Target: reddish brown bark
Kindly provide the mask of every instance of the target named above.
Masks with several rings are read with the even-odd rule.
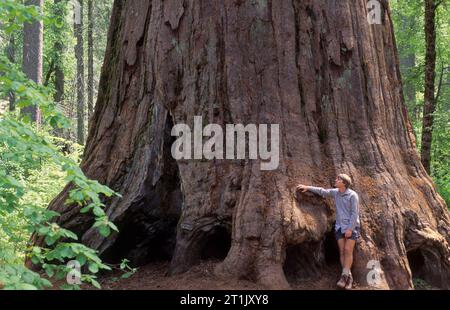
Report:
[[[366,284],[367,264],[370,260],[379,260],[383,273],[379,287],[407,289],[413,286],[411,269],[436,285],[448,288],[450,279],[449,238],[450,219],[445,204],[420,162],[402,96],[402,88],[390,13],[384,8],[383,25],[368,25],[366,1],[186,1],[126,1],[115,0],[98,99],[90,126],[82,167],[86,174],[122,193],[124,198],[107,201],[107,212],[121,232],[105,239],[89,227],[92,222],[89,217],[78,213],[79,208],[63,206],[69,186],[52,203],[50,208],[62,213],[58,223],[77,232],[86,244],[100,250],[106,260],[127,256],[137,265],[155,258],[172,258],[171,273],[183,272],[200,259],[219,253],[226,256],[215,272],[220,276],[247,277],[273,288],[287,288],[286,274],[318,276],[326,263],[326,236],[331,231],[334,218],[332,202],[310,194],[295,194],[294,188],[299,183],[330,187],[337,172],[344,172],[352,176],[361,204],[362,237],[358,240],[353,271],[355,277],[362,285]],[[192,124],[194,115],[203,115],[203,123],[280,124],[280,164],[277,170],[261,172],[259,162],[250,160],[191,160],[175,161],[170,155],[170,130],[174,122]],[[224,244],[214,254],[210,249]]]

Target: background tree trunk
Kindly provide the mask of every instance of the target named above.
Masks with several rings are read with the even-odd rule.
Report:
[[[77,142],[80,144],[84,144],[85,140],[84,135],[85,128],[84,127],[85,110],[84,97],[84,89],[85,85],[84,78],[84,51],[83,28],[83,0],[77,0],[80,5],[80,19],[78,24],[75,19],[74,27],[74,31],[76,38],[77,42],[75,48],[75,55],[77,63],[77,79],[76,83],[77,91]]]
[[[93,0],[88,0],[88,119],[89,121],[93,112],[94,100],[94,43],[93,39],[94,19],[93,15],[94,11]]]
[[[419,121],[420,110],[416,103],[416,90],[415,85],[413,81],[403,81],[403,88],[406,101],[405,103],[407,107],[410,112],[408,115],[413,115],[414,121]],[[405,73],[406,76],[411,76],[413,70],[416,66],[416,55],[412,52],[410,47],[404,48],[410,52],[405,52],[399,49],[399,54],[402,55],[399,60],[400,64],[401,71]],[[409,29],[414,29],[414,18],[405,16],[402,16],[402,31],[405,32]]]
[[[450,283],[449,238],[450,220],[446,206],[420,162],[403,98],[397,54],[389,9],[384,5],[381,25],[368,25],[366,0],[254,1],[197,1],[179,0],[127,1],[115,0],[98,96],[81,167],[88,177],[96,179],[122,193],[124,198],[107,200],[107,213],[121,231],[105,239],[94,229],[90,229],[92,217],[78,213],[80,206],[64,206],[71,184],[51,202],[50,209],[62,212],[58,222],[77,233],[87,245],[99,250],[105,259],[113,261],[125,256],[138,265],[159,258],[171,259],[171,273],[183,272],[202,258],[217,257],[224,259],[216,270],[217,275],[251,278],[271,288],[288,288],[287,274],[318,276],[329,261],[330,244],[336,243],[328,237],[333,228],[334,214],[333,202],[308,193],[296,195],[294,188],[299,183],[330,187],[336,174],[343,172],[351,175],[360,198],[362,236],[357,244],[353,273],[362,286],[367,284],[367,263],[374,259],[381,264],[380,287],[404,289],[413,287],[412,275],[420,275],[433,284],[448,288]],[[169,152],[173,140],[170,131],[174,123],[185,123],[193,127],[193,115],[203,115],[203,123],[234,124],[280,124],[280,164],[277,170],[261,172],[259,160],[174,160]]]
[[[53,30],[56,35],[56,39],[54,45],[55,56],[54,63],[54,73],[55,71],[54,81],[55,91],[54,96],[54,100],[60,107],[64,108],[64,93],[65,77],[63,65],[63,56],[65,52],[64,36],[64,32],[60,27],[54,26],[54,30]],[[66,15],[66,4],[61,0],[54,0],[54,11],[53,15],[57,18],[64,18]],[[56,136],[63,137],[65,132],[59,128],[58,128],[53,131]]]
[[[62,59],[64,52],[65,47],[62,39],[63,39],[61,34],[59,28],[55,28],[55,33],[57,33],[60,40],[55,40],[54,47],[56,55],[55,64],[55,92],[54,99],[57,104],[62,104],[64,93],[64,87],[65,79],[63,66]],[[62,0],[55,0],[55,9],[54,16],[62,18],[65,16],[65,9],[62,4]]]
[[[23,31],[23,57],[22,70],[28,78],[39,84],[42,83],[43,58],[42,54],[43,50],[43,21],[36,21],[32,23],[25,23]],[[35,106],[29,106],[22,109],[21,113],[29,116],[32,121],[40,125],[41,119],[39,108]],[[37,6],[42,12],[43,4],[43,0],[27,0],[25,5],[32,6],[30,5]]]
[[[421,109],[417,106],[416,99],[416,88],[413,82],[411,82],[404,86],[404,93],[406,101],[405,103],[411,113],[408,115],[412,115],[416,120],[420,122],[420,117],[419,117]],[[400,63],[404,69],[407,74],[411,74],[411,72],[415,67],[415,54],[407,54],[404,59],[400,59]]]
[[[430,173],[431,154],[431,150],[433,126],[433,122],[434,118],[433,114],[436,106],[435,101],[435,94],[436,44],[435,14],[436,14],[436,0],[425,0],[425,40],[426,44],[425,67],[425,82],[423,116],[421,146],[421,160],[424,167],[427,172]]]
[[[15,57],[16,59],[15,52],[15,48],[16,50],[15,44],[15,40],[14,33],[10,35],[9,42],[7,48],[7,55],[8,59],[11,63],[15,63]],[[9,109],[10,111],[14,111],[15,109],[15,96],[14,92],[10,91],[8,96],[9,98]]]

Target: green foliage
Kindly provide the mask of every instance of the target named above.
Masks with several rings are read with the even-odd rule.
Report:
[[[447,108],[443,109],[439,107],[435,114],[435,125],[433,135],[432,162],[431,172],[439,192],[446,202],[448,207],[450,208],[450,105],[447,100]]]
[[[59,214],[46,208],[53,197],[70,181],[74,186],[65,204],[84,206],[81,212],[91,212],[95,226],[103,236],[108,236],[112,230],[117,231],[117,227],[109,220],[103,209],[104,205],[99,197],[121,196],[107,187],[87,178],[79,167],[80,146],[72,145],[73,152],[69,157],[63,153],[58,145],[71,143],[62,139],[53,137],[49,133],[52,129],[69,127],[70,123],[49,97],[50,93],[47,89],[26,79],[17,66],[9,62],[5,56],[0,55],[0,88],[3,93],[15,92],[17,107],[21,108],[32,105],[39,107],[43,117],[43,125],[37,129],[28,118],[14,113],[7,113],[0,117],[0,274],[0,287],[7,289],[42,289],[52,285],[48,278],[63,279],[70,270],[66,265],[67,261],[76,260],[83,266],[87,266],[88,272],[81,275],[81,281],[99,287],[96,277],[97,272],[112,269],[102,262],[96,251],[76,242],[78,238],[76,234],[57,225],[53,221]],[[41,17],[34,8],[25,7],[16,1],[2,0],[0,4],[0,24],[5,24],[13,18],[23,23]],[[45,276],[25,268],[23,264],[25,258],[30,259],[32,263],[42,266]],[[45,246],[41,247],[28,245],[29,238],[33,233],[36,238],[43,238]],[[17,29],[7,26],[2,32],[7,34]],[[78,284],[62,286],[66,288],[79,288]]]
[[[64,262],[71,259],[77,259],[82,266],[88,264],[90,273],[96,274],[100,269],[110,269],[102,263],[94,251],[78,243],[68,243],[62,240],[77,240],[77,235],[51,222],[59,214],[45,209],[51,197],[61,189],[65,182],[71,182],[76,186],[70,193],[67,203],[85,205],[83,212],[92,211],[95,221],[94,227],[98,228],[101,234],[105,236],[109,235],[111,229],[117,230],[116,226],[109,221],[102,207],[100,196],[111,197],[115,192],[95,181],[87,179],[79,167],[77,162],[71,158],[63,155],[52,142],[50,138],[23,121],[8,115],[0,121],[0,148],[1,152],[0,185],[0,225],[2,229],[2,248],[7,249],[1,257],[2,266],[16,268],[14,274],[11,268],[4,269],[0,266],[0,278],[5,287],[17,288],[24,286],[21,284],[33,285],[38,288],[45,286],[46,281],[42,278],[42,283],[38,283],[38,275],[28,276],[19,277],[15,275],[24,268],[19,268],[20,259],[24,257],[27,239],[32,232],[44,238],[47,248],[41,248],[33,247],[28,254],[34,264],[42,264],[43,268],[49,276],[56,274],[60,278],[65,269]],[[62,116],[57,113],[46,113],[50,111],[44,108],[46,119]],[[95,285],[93,276],[84,279]],[[53,263],[56,260],[60,265]]]
[[[126,279],[130,277],[137,272],[137,268],[133,268],[128,265],[129,262],[131,262],[127,259],[123,259],[121,263],[120,263],[118,267],[113,266],[113,269],[116,269],[121,271],[124,273],[119,277],[111,277],[111,280],[114,282],[118,281],[120,279]]]
[[[394,0],[390,2],[396,39],[399,55],[406,103],[417,140],[418,152],[420,148],[420,144],[422,125],[422,118],[424,83],[425,53],[424,12],[424,1],[408,0]],[[449,1],[444,1],[436,9],[436,92],[437,99],[436,110],[434,114],[433,136],[431,160],[431,175],[440,194],[450,207],[450,86],[450,6]],[[414,59],[413,67],[408,64],[408,59],[412,55]]]
[[[40,14],[36,7],[32,6],[26,6],[15,0],[1,0],[0,7],[0,22],[2,26],[2,32],[9,34],[21,29],[21,25],[26,21],[31,21],[39,18]]]
[[[123,278],[128,278],[132,275],[137,271],[137,268],[133,268],[128,265],[128,264],[130,261],[126,259],[123,259],[120,265],[120,269],[126,272],[120,277]]]
[[[422,290],[428,290],[433,289],[433,286],[432,286],[424,280],[419,278],[413,278],[413,282],[415,289]]]

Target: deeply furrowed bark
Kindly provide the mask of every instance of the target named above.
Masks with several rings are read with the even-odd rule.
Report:
[[[123,1],[115,0],[106,54],[99,90],[99,97],[90,126],[82,167],[87,176],[98,180],[124,195],[107,201],[107,214],[119,227],[120,233],[104,238],[90,228],[92,218],[78,213],[79,208],[63,206],[70,185],[51,204],[49,208],[63,213],[57,222],[77,232],[86,244],[100,250],[106,260],[130,257],[134,264],[143,264],[155,258],[171,259],[171,273],[183,272],[208,254],[209,247],[224,243],[226,256],[215,272],[219,275],[251,278],[271,288],[289,288],[285,274],[294,271],[284,265],[287,254],[295,252],[299,263],[292,268],[302,269],[304,274],[318,276],[326,262],[324,258],[325,237],[332,229],[334,210],[332,202],[309,193],[296,195],[294,188],[299,183],[330,187],[336,174],[342,172],[349,174],[360,197],[362,231],[355,251],[354,276],[362,285],[367,284],[368,264],[372,259],[380,263],[382,272],[378,287],[404,289],[413,287],[412,272],[436,285],[448,288],[450,284],[449,237],[450,220],[444,201],[436,192],[431,180],[420,163],[403,99],[399,68],[389,11],[383,6],[382,25],[370,25],[367,21],[366,1],[193,1],[183,0]],[[174,123],[185,123],[193,128],[193,115],[203,115],[203,124],[280,124],[280,162],[277,170],[261,171],[259,160],[174,160],[169,152],[173,139],[169,133]]]

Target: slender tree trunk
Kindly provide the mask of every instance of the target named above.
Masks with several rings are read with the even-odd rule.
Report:
[[[64,95],[64,87],[65,79],[62,58],[65,48],[61,35],[57,36],[61,40],[57,40],[54,44],[54,48],[56,56],[55,63],[55,90],[54,99],[57,104],[62,104]],[[62,4],[63,0],[54,0],[56,7],[54,14],[56,16],[65,16],[65,10]],[[55,32],[61,31],[59,29],[55,29]]]
[[[23,33],[24,33],[23,42],[23,71],[28,78],[39,84],[42,84],[43,56],[42,54],[43,50],[43,21],[36,21],[31,23],[25,23]],[[22,109],[21,113],[30,117],[31,121],[35,122],[40,125],[41,117],[39,108],[35,106],[30,106]],[[43,0],[27,0],[26,5],[32,6],[30,5],[37,6],[42,12],[43,4]]]
[[[406,103],[405,101],[407,107],[410,112],[409,115],[417,116],[416,109],[416,89],[414,83],[408,81],[408,83],[403,82],[403,90],[405,95]],[[416,65],[416,55],[410,52],[406,53],[400,49],[399,52],[403,57],[400,57],[400,67],[406,76],[410,76],[412,71]],[[401,24],[402,31],[407,31],[414,27],[414,18],[403,15],[402,18],[402,26]],[[418,119],[413,120],[418,122]]]
[[[55,71],[55,90],[54,99],[56,103],[62,105],[64,100],[64,91],[65,76],[63,67],[61,62],[60,62],[56,64]],[[56,42],[55,45],[55,50],[59,50],[57,51],[62,52],[64,51],[64,47],[62,43],[60,42]]]
[[[7,49],[7,55],[8,59],[11,63],[15,63],[15,39],[14,34],[11,34],[9,41],[9,43]],[[8,94],[9,100],[9,109],[10,111],[14,111],[15,109],[15,96],[14,92],[9,92],[9,96]]]
[[[416,100],[415,95],[415,86],[413,83],[409,83],[405,90],[406,97],[409,103],[409,106],[414,107],[415,105]],[[414,53],[412,54],[408,54],[405,59],[401,59],[406,71],[410,74],[411,74],[411,70],[416,66],[415,62],[416,58]]]
[[[76,82],[77,94],[77,140],[79,144],[84,144],[85,140],[84,135],[84,120],[85,116],[84,93],[85,84],[84,79],[84,51],[83,28],[83,0],[78,0],[80,7],[80,19],[78,24],[75,20],[74,30],[77,42],[75,48],[75,55],[77,63],[77,78]]]
[[[426,45],[425,66],[425,83],[424,97],[423,120],[421,146],[421,160],[424,167],[427,172],[430,173],[431,151],[432,144],[433,122],[434,118],[433,114],[435,110],[435,79],[436,57],[436,35],[435,24],[436,4],[436,0],[425,0],[425,41]]]
[[[409,115],[413,115],[413,121],[416,122],[420,121],[418,115],[421,114],[417,112],[419,107],[416,104],[416,88],[413,82],[407,81],[406,83],[404,80],[403,87],[403,91],[405,95],[406,102],[405,103],[409,111]],[[412,53],[405,54],[401,49],[400,52],[400,67],[403,73],[407,76],[411,75],[411,71],[415,68],[416,64],[416,54]],[[402,31],[406,31],[413,26],[414,20],[409,19],[405,16],[402,16]]]
[[[55,59],[54,60],[54,70],[55,74],[54,85],[55,87],[54,100],[60,107],[64,108],[65,77],[64,71],[63,56],[65,52],[64,36],[62,30],[58,27],[54,27],[54,31],[56,35],[56,40],[54,44]],[[61,0],[54,0],[54,16],[57,18],[63,18],[66,14],[66,4]],[[58,128],[54,132],[55,136],[63,137],[64,133],[62,129]]]
[[[93,17],[94,11],[93,0],[88,0],[88,119],[89,121],[93,112],[94,100],[94,53],[93,55],[94,49],[93,33],[94,25],[94,15]]]
[[[361,237],[356,246],[353,273],[360,285],[368,284],[368,264],[380,263],[378,287],[404,289],[413,287],[412,277],[420,275],[433,284],[450,288],[450,218],[443,199],[438,195],[415,150],[415,141],[403,99],[398,60],[389,9],[383,5],[382,25],[369,25],[365,0],[190,1],[186,0],[119,1],[115,0],[97,101],[91,123],[81,168],[88,176],[122,193],[123,197],[105,200],[108,215],[121,231],[104,239],[92,225],[91,215],[79,213],[80,207],[63,205],[72,186],[68,185],[51,203],[50,208],[61,213],[58,223],[76,232],[84,243],[98,250],[106,260],[114,261],[127,256],[136,266],[160,258],[171,259],[171,273],[183,272],[201,259],[218,256],[224,260],[215,269],[218,276],[247,277],[273,288],[285,288],[289,286],[286,276],[303,275],[318,277],[329,262],[328,253],[335,215],[332,202],[310,193],[299,194],[294,191],[298,183],[330,187],[336,174],[342,172],[351,175],[359,194],[362,226]],[[174,124],[185,123],[192,127],[194,115],[202,115],[205,124],[280,124],[280,162],[277,170],[260,171],[260,160],[174,160],[171,154],[172,137],[170,133]]]
[[[403,84],[404,88],[404,92],[406,101],[406,105],[410,113],[408,114],[414,116],[414,121],[420,120],[417,118],[416,93],[415,84],[409,80],[408,82]],[[414,53],[409,53],[405,54],[400,48],[399,53],[401,55],[400,60],[400,66],[402,71],[406,76],[410,76],[412,71],[415,67],[415,62],[416,58]],[[413,27],[414,22],[414,18],[409,18],[405,16],[402,16],[402,26],[401,24],[402,31],[408,31],[409,28]]]

